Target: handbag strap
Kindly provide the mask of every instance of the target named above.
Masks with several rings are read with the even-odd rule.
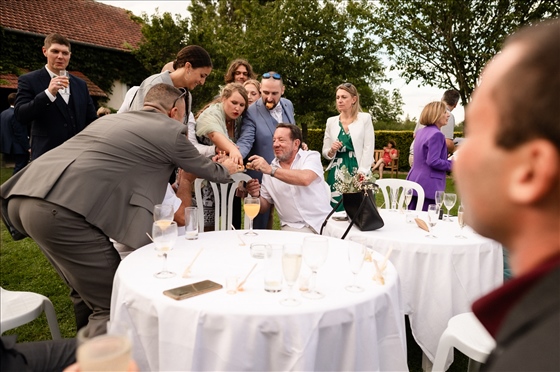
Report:
[[[332,210],[327,216],[324,221],[320,229],[319,235],[322,235],[323,230],[327,223],[329,219],[338,208],[342,202],[343,201],[342,198],[341,198],[336,205]]]

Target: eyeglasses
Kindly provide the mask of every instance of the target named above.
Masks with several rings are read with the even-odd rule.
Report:
[[[270,79],[271,77],[276,80],[280,80],[281,79],[281,75],[278,73],[274,73],[266,72],[268,73],[264,73],[262,76],[263,79]]]
[[[185,97],[187,92],[186,89],[182,88],[180,88],[178,89],[182,92],[180,96],[179,96],[175,99],[171,108],[171,109],[175,108],[177,103],[181,98]]]

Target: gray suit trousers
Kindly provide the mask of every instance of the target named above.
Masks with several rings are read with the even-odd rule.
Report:
[[[84,217],[60,206],[41,199],[25,197],[12,197],[8,204],[8,214],[15,228],[25,233],[35,241],[62,278],[72,290],[71,295],[75,310],[78,329],[87,324],[89,335],[105,334],[106,324],[109,319],[113,278],[120,261],[120,257],[107,236],[97,228],[86,221]]]

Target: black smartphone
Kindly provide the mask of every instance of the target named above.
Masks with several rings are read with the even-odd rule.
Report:
[[[187,285],[167,290],[162,293],[167,296],[176,300],[181,300],[223,288],[222,285],[215,282],[207,280]]]

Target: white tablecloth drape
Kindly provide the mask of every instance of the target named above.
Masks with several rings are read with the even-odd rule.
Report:
[[[291,307],[280,305],[279,301],[287,295],[286,285],[281,293],[265,293],[263,285],[264,264],[260,262],[244,287],[244,291],[234,295],[226,294],[224,289],[177,302],[163,295],[163,290],[207,279],[212,280],[225,285],[225,277],[233,274],[243,277],[257,261],[249,256],[249,244],[255,241],[280,244],[290,242],[302,242],[306,234],[276,231],[258,231],[259,236],[252,238],[242,237],[247,246],[239,246],[238,231],[223,232],[201,233],[198,241],[186,241],[180,237],[173,251],[169,253],[169,269],[178,273],[177,277],[165,280],[153,278],[153,273],[160,270],[162,262],[151,245],[142,248],[129,255],[120,265],[114,280],[111,314],[111,321],[127,323],[133,330],[133,356],[143,371],[212,370],[260,370],[264,371],[311,370],[338,370],[399,371],[407,369],[406,344],[399,279],[395,269],[390,263],[385,274],[386,284],[382,286],[372,280],[373,265],[366,262],[359,276],[359,283],[366,287],[363,293],[350,293],[343,288],[352,278],[346,252],[346,241],[329,238],[329,255],[326,263],[318,272],[317,287],[325,293],[323,300],[304,299],[296,288],[296,296],[302,300],[301,306]],[[180,274],[202,246],[204,250],[194,265],[191,277],[183,279]]]
[[[353,226],[346,239],[355,235],[367,237],[369,247],[384,256],[393,247],[390,260],[396,268],[400,278],[405,312],[409,316],[412,332],[416,341],[429,359],[433,362],[439,340],[450,318],[458,314],[471,311],[471,304],[477,299],[503,283],[503,263],[502,248],[500,244],[476,234],[468,227],[463,228],[466,239],[456,239],[460,229],[455,216],[451,222],[439,221],[433,231],[438,239],[426,238],[427,232],[419,228],[414,224],[406,223],[404,214],[383,210],[379,210],[386,226],[378,230],[363,232]],[[330,220],[322,233],[327,236],[340,237],[348,226],[348,222]],[[426,213],[421,213],[419,217],[427,221]],[[453,361],[450,356],[446,368]]]

